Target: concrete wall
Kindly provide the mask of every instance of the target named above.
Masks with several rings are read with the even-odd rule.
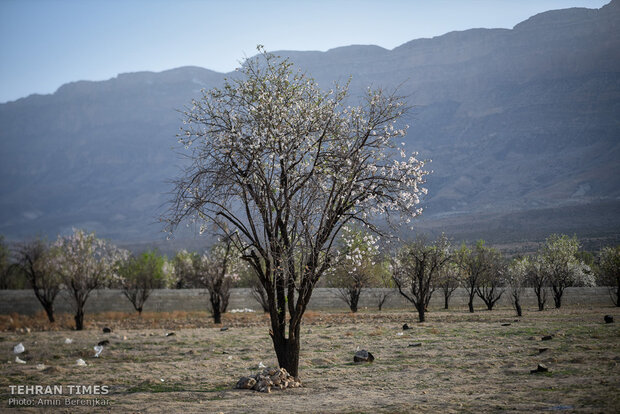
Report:
[[[145,305],[144,311],[186,311],[207,310],[208,297],[204,290],[196,289],[170,290],[154,290]],[[24,314],[33,314],[43,309],[31,290],[0,290],[0,314],[9,314],[14,312]],[[87,303],[86,312],[93,313],[110,311],[133,312],[133,307],[120,290],[106,290],[93,291]],[[573,305],[612,304],[606,287],[585,288],[567,288],[564,294],[563,305]],[[313,293],[309,308],[314,310],[347,309],[347,305],[339,297],[336,289],[318,288]],[[251,297],[249,289],[239,288],[232,290],[229,309],[248,308],[260,311],[260,305]],[[359,308],[376,309],[377,300],[373,297],[380,289],[369,289],[364,291],[360,300]],[[397,308],[413,308],[396,290],[384,305],[384,309]],[[467,304],[467,295],[464,289],[458,289],[453,293],[450,303],[450,308],[465,308]],[[536,307],[536,297],[532,289],[527,289],[522,298],[523,308]],[[55,307],[57,313],[71,312],[71,306],[66,297],[62,296],[57,299]],[[441,291],[436,291],[433,296],[430,307],[435,308],[443,307],[443,296]],[[499,307],[511,307],[507,291],[498,303]],[[475,303],[476,309],[485,309],[484,303],[476,297]],[[547,306],[553,308],[553,299],[549,292]]]

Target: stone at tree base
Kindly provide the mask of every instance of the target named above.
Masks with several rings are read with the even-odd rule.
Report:
[[[422,343],[420,342],[416,343],[413,343],[408,345],[408,347],[421,347],[422,345]]]
[[[235,388],[242,389],[252,389],[256,383],[256,379],[255,379],[251,377],[242,377],[237,383]]]
[[[403,332],[405,330],[411,329],[406,322],[402,327]]]
[[[551,335],[548,335],[544,336],[540,339],[543,341],[545,341],[553,339],[553,336]]]
[[[106,346],[110,344],[110,341],[108,340],[103,340],[98,343],[98,346]]]
[[[550,348],[539,348],[539,353],[541,353],[545,352]]]
[[[610,323],[614,323],[614,319],[613,316],[609,315],[605,315],[604,318],[605,323],[610,324]]]
[[[255,375],[248,377],[242,377],[238,382],[235,388],[244,389],[251,389],[260,392],[270,393],[273,388],[278,389],[293,388],[300,387],[301,383],[298,379],[293,377],[283,368],[265,368],[263,371]]]
[[[112,329],[108,327],[105,327],[102,329],[103,333],[111,333],[112,331]]]
[[[537,369],[531,370],[530,373],[532,374],[542,372],[548,372],[548,368],[542,364],[538,364]]]
[[[372,362],[374,361],[374,357],[371,353],[366,350],[360,350],[355,353],[354,358],[354,362],[358,363],[359,362]]]

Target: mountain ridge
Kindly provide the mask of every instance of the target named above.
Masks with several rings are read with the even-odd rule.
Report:
[[[346,81],[352,74],[351,91],[358,95],[370,84],[408,96],[413,109],[402,121],[411,125],[406,147],[434,160],[428,184],[430,193],[425,203],[428,219],[458,215],[517,212],[620,200],[620,142],[620,6],[616,0],[600,9],[570,9],[541,13],[518,24],[512,29],[471,29],[426,39],[414,39],[390,50],[372,45],[351,45],[320,51],[277,51],[314,77],[325,88],[335,80]],[[53,94],[33,95],[0,105],[0,175],[0,233],[17,240],[41,232],[51,236],[79,225],[120,240],[145,240],[161,237],[155,223],[171,187],[165,182],[177,176],[182,161],[174,156],[175,136],[182,118],[178,111],[200,96],[200,89],[220,86],[224,78],[235,76],[235,72],[220,73],[192,65],[159,72],[145,71],[121,74],[105,81],[78,81],[63,85]]]

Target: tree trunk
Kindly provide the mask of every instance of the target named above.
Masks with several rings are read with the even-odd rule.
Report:
[[[219,307],[213,309],[213,319],[215,324],[221,324],[221,313]]]
[[[419,309],[418,307],[418,321],[420,322],[424,322],[426,318],[425,319],[424,311],[424,307],[420,307]]]
[[[83,325],[84,316],[84,312],[82,307],[79,307],[74,318],[76,326],[76,330],[79,331],[83,330],[84,324]]]
[[[358,310],[358,305],[360,294],[361,293],[359,290],[355,290],[350,292],[350,301],[349,306],[352,313],[356,313]]]
[[[213,319],[215,324],[221,324],[221,308],[219,295],[211,291],[210,292],[210,299]]]
[[[444,309],[449,309],[449,295],[444,295]]]
[[[618,284],[616,292],[616,300],[614,302],[616,306],[616,307],[620,307],[620,284]]]
[[[55,321],[53,306],[47,306],[44,308],[47,315],[48,319],[50,323],[54,323]]]
[[[515,301],[514,303],[518,318],[522,316],[522,309],[520,304],[519,299],[515,299]]]
[[[470,313],[474,313],[474,309],[473,302],[474,296],[472,295],[470,295],[468,304],[469,310]]]
[[[535,287],[535,292],[537,297],[538,309],[540,311],[544,311],[544,308],[546,300],[546,295],[544,291],[542,290],[545,288],[539,288]]]
[[[492,311],[493,308],[495,303],[491,300],[489,301],[485,301],[487,306],[487,309],[490,311]]]
[[[138,307],[140,308],[137,308],[138,313],[141,318],[142,310],[143,310],[142,307]]]
[[[281,368],[285,368],[288,373],[294,377],[298,377],[300,348],[299,333],[299,325],[295,330],[297,335],[293,338],[284,338],[284,334],[274,334],[272,337],[279,365]]]
[[[560,308],[561,306],[562,294],[560,293],[558,294],[554,294],[554,298],[555,308]]]

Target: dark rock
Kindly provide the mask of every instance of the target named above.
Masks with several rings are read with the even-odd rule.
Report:
[[[112,329],[108,327],[105,327],[102,329],[103,333],[111,333],[112,331]]]
[[[605,323],[610,324],[610,323],[614,323],[614,319],[613,316],[609,315],[605,315],[604,318]]]
[[[242,377],[237,383],[235,387],[235,388],[242,389],[251,389],[255,386],[257,382],[255,378],[251,377]]]
[[[548,372],[548,368],[542,364],[538,364],[538,365],[536,369],[530,371],[531,374],[543,372]]]
[[[539,354],[542,353],[546,352],[549,348],[539,348]]]
[[[548,335],[544,336],[540,339],[543,341],[545,341],[553,339],[553,336],[551,335]]]
[[[510,323],[505,323],[501,324],[501,326],[509,326],[512,324]]]
[[[226,331],[230,328],[226,327],[223,327],[219,330],[222,331]]]
[[[166,337],[175,336],[175,333],[173,332],[168,332],[170,333],[166,333],[165,337],[166,335]]]
[[[408,345],[408,347],[421,347],[422,345],[422,343],[420,342],[416,343],[413,343]]]
[[[407,330],[411,329],[406,322],[402,327],[402,330]]]
[[[108,340],[103,340],[98,343],[98,346],[106,346],[110,344],[110,341]]]
[[[366,350],[360,350],[355,353],[354,358],[354,362],[358,363],[359,362],[372,362],[374,361],[374,357],[371,353]]]

